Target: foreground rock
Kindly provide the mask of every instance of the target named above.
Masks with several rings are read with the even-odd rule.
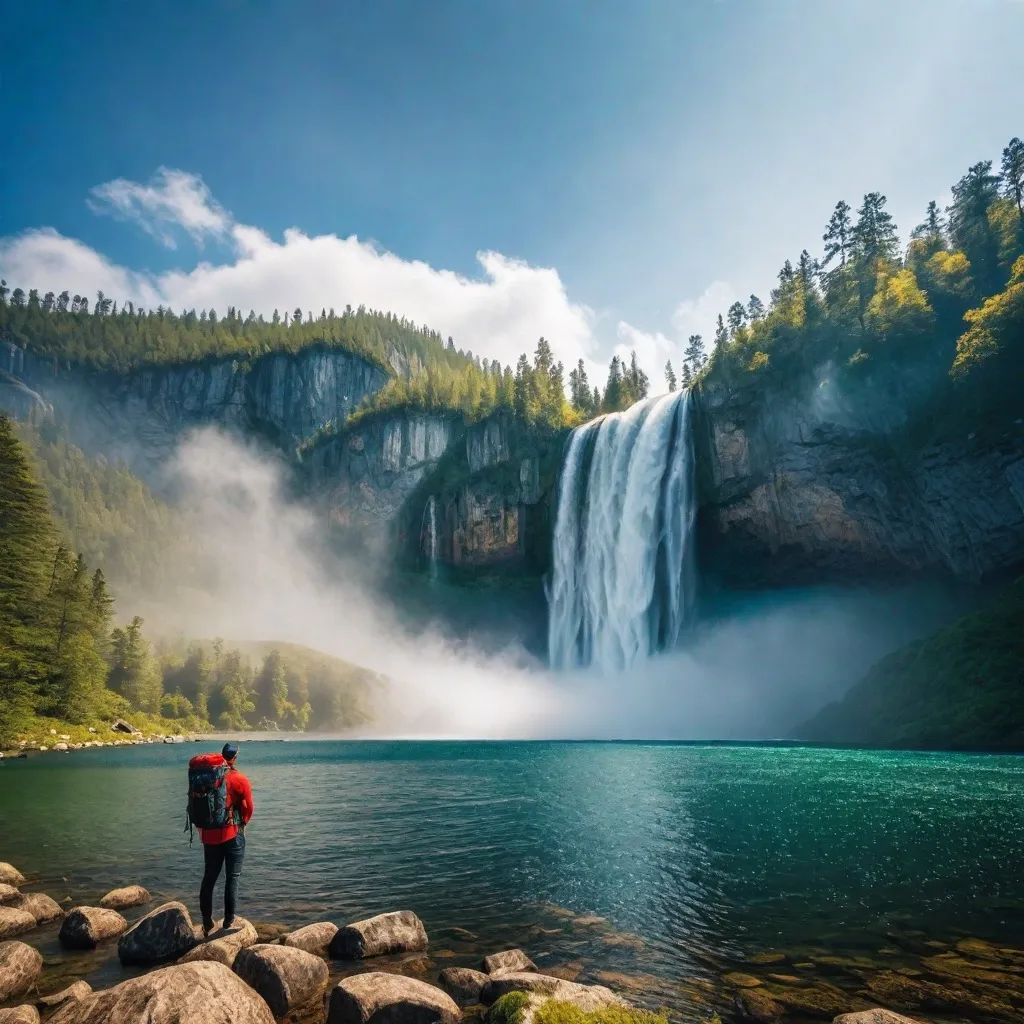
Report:
[[[245,918],[236,918],[231,928],[224,931],[222,927],[211,933],[208,940],[202,942],[181,958],[180,962],[185,963],[201,961],[216,961],[233,968],[235,959],[240,951],[258,943],[259,939],[255,926]]]
[[[121,936],[118,946],[118,957],[124,965],[151,965],[177,959],[192,949],[196,943],[196,932],[187,909],[181,902],[172,901],[157,908],[142,918]]]
[[[327,1024],[453,1024],[461,1018],[461,1011],[451,997],[439,988],[418,980],[384,972],[372,972],[343,979],[332,991],[328,1005]]]
[[[91,995],[77,1002],[67,1003],[48,1019],[48,1024],[186,1024],[274,1024],[274,1018],[264,1000],[221,963],[200,962],[166,967]]]
[[[93,907],[77,907],[69,911],[62,924],[58,937],[61,945],[71,949],[93,949],[101,942],[121,935],[128,928],[128,922],[117,912],[109,909]]]
[[[100,906],[118,910],[142,905],[151,901],[152,897],[149,891],[141,885],[135,885],[116,889],[107,893],[100,901]]]
[[[21,896],[19,889],[12,885],[4,883],[0,883],[0,905],[15,903]]]
[[[338,926],[328,922],[320,922],[305,926],[283,936],[280,941],[284,945],[300,949],[318,955],[325,955],[327,951],[339,930]]]
[[[833,1024],[921,1024],[916,1020],[883,1008],[873,1008],[873,1009],[850,1013],[842,1014],[834,1018]]]
[[[29,912],[9,906],[2,906],[0,910],[0,940],[13,938],[36,927],[36,920]]]
[[[504,972],[489,977],[481,992],[481,1003],[489,1006],[508,993],[516,991],[568,1002],[587,1012],[608,1006],[628,1007],[629,1003],[604,986],[579,984],[552,976],[529,972]]]
[[[46,894],[42,893],[22,894],[13,905],[17,909],[24,911],[32,915],[37,925],[41,925],[58,919],[64,916],[64,911],[56,901]]]
[[[253,946],[239,951],[234,963],[234,972],[264,998],[275,1017],[283,1017],[295,1009],[320,1000],[329,980],[329,971],[326,962],[318,956],[294,947],[267,944]]]
[[[32,947],[20,941],[0,942],[0,1003],[26,993],[35,982],[42,968],[43,961],[40,953]]]
[[[0,1024],[39,1024],[40,1016],[35,1006],[29,1005],[23,1005],[14,1008],[0,1009]]]
[[[481,1003],[481,994],[483,987],[489,980],[488,975],[470,968],[450,967],[444,969],[440,972],[439,981],[442,988],[461,1008]]]
[[[78,980],[69,986],[57,992],[37,998],[35,1002],[36,1008],[43,1012],[53,1010],[69,1002],[77,1002],[92,994],[92,987],[85,980]]]
[[[428,940],[424,926],[416,914],[410,911],[399,911],[384,914],[348,925],[340,929],[330,943],[329,954],[333,959],[356,959],[396,953],[427,950]]]
[[[27,879],[12,865],[6,862],[0,862],[0,883],[17,887],[23,885]]]
[[[504,951],[484,957],[483,968],[487,974],[494,974],[500,971],[534,972],[538,969],[522,949],[514,949]]]

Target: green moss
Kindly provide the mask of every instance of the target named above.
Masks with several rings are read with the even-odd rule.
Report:
[[[628,1007],[610,1006],[587,1012],[570,1003],[558,1000],[549,1000],[540,1005],[534,1015],[534,1024],[667,1024],[667,1017],[650,1011]]]
[[[527,993],[519,991],[512,991],[501,997],[491,1006],[487,1016],[487,1024],[519,1024],[530,997]]]

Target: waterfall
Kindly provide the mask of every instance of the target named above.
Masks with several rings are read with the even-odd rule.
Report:
[[[437,578],[438,572],[438,539],[436,509],[436,499],[434,495],[430,495],[425,511],[427,522],[427,533],[429,560],[429,574],[431,578]]]
[[[622,669],[659,650],[675,645],[692,605],[694,589],[692,535],[695,516],[694,462],[688,391],[645,400],[620,413],[606,415],[579,428],[570,436],[562,470],[553,543],[553,570],[549,596],[549,658],[553,668],[565,669],[592,664],[607,672]]]

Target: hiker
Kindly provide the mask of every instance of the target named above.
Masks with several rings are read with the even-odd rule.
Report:
[[[205,936],[215,928],[212,913],[213,891],[221,871],[225,868],[225,912],[222,928],[232,928],[235,915],[238,880],[241,873],[245,848],[245,827],[251,819],[254,807],[250,781],[234,767],[238,751],[236,744],[227,742],[219,754],[198,755],[189,761],[189,797],[188,812],[189,824],[199,828],[204,850],[205,869],[200,892],[200,906]]]

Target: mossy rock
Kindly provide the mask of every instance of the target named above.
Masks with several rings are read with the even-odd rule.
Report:
[[[585,1011],[566,1001],[531,997],[528,993],[516,991],[505,994],[491,1006],[486,1018],[486,1024],[523,1024],[532,1009],[532,1024],[669,1024],[664,1014],[623,1006],[607,1006],[591,1011]]]

